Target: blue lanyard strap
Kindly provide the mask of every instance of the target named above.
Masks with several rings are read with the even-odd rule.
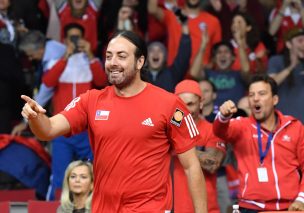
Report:
[[[273,134],[271,133],[269,133],[266,147],[265,151],[263,153],[262,146],[262,141],[261,136],[262,138],[261,133],[262,135],[261,131],[261,127],[259,122],[257,122],[257,126],[258,140],[259,153],[260,161],[261,165],[263,165],[264,158],[265,158],[270,148],[271,140],[272,142]]]

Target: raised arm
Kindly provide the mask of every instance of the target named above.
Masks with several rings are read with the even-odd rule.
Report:
[[[281,25],[282,21],[284,18],[285,9],[289,6],[287,5],[290,4],[290,0],[283,0],[283,3],[280,9],[277,10],[276,13],[270,21],[269,28],[269,34],[273,36],[275,36],[277,33]]]
[[[290,64],[284,67],[281,71],[273,73],[270,73],[269,76],[270,76],[276,81],[278,85],[282,84],[288,77],[294,69],[298,64],[299,62],[298,56],[295,50],[291,48],[290,50],[289,48],[290,58]],[[272,57],[269,62],[269,68],[275,67],[276,60],[275,62],[273,59]]]
[[[200,165],[198,158],[196,157],[195,148],[193,148],[183,153],[177,155],[184,169],[187,178],[189,190],[191,195],[193,204],[195,211],[195,213],[207,213],[207,203],[206,190],[205,181]]]
[[[55,4],[56,10],[59,10],[63,4],[67,2],[67,0],[54,0]]]
[[[209,39],[207,27],[202,33],[201,45],[196,55],[190,68],[190,75],[195,79],[201,79],[201,78],[205,79],[206,77],[204,67],[202,60],[204,53],[205,55],[206,46],[208,45]]]
[[[50,118],[45,115],[46,111],[45,109],[41,107],[38,103],[29,97],[24,95],[20,96],[26,103],[23,108],[21,113],[24,118],[28,120],[29,124],[30,127],[32,131],[40,140],[47,141],[59,136],[64,135],[70,132],[70,126],[67,120],[63,115],[59,114],[54,116]]]

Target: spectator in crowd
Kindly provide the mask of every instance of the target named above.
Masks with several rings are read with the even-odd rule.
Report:
[[[13,25],[13,21],[9,16],[9,14],[10,0],[1,0],[0,3],[0,42],[6,44],[10,44],[14,46],[15,46],[16,40],[16,35],[15,28]]]
[[[148,28],[147,1],[131,0],[118,0],[116,1],[104,1],[101,10],[101,15],[99,19],[99,32],[101,39],[102,44],[106,49],[106,45],[113,34],[118,29],[123,30],[127,30],[131,25],[135,30],[142,38],[146,38]],[[120,21],[124,26],[117,27],[117,23],[119,24]]]
[[[17,29],[17,31],[24,31],[24,26],[26,31],[27,30],[37,30],[43,33],[47,32],[46,31],[47,25],[47,17],[43,16],[43,12],[39,6],[40,0],[21,0],[23,1],[10,0],[11,4],[10,10],[11,16]]]
[[[93,167],[91,163],[87,161],[77,160],[79,161],[74,161],[70,163],[66,169],[64,178],[63,183],[63,187],[60,202],[61,204],[56,213],[89,213],[91,209],[91,205],[93,190],[93,184],[94,180],[93,173]]]
[[[203,108],[201,111],[201,116],[207,120],[207,121],[212,123],[214,120],[218,111],[218,105],[215,104],[215,101],[217,97],[217,89],[213,83],[209,80],[205,79],[200,81],[199,84],[202,94],[204,94],[204,98],[202,102],[204,107]]]
[[[234,15],[232,22],[231,29],[233,36],[232,44],[234,48],[234,52],[236,57],[232,67],[233,70],[241,70],[245,72],[255,73],[260,72],[265,72],[266,70],[268,59],[267,52],[266,48],[263,43],[260,39],[260,35],[259,30],[256,25],[252,17],[245,13],[239,12]]]
[[[98,11],[101,5],[102,0],[56,0],[55,2],[59,17],[61,26],[61,39],[64,39],[64,29],[67,24],[73,23],[77,23],[83,27],[85,30],[84,40],[85,39],[90,42],[93,52],[96,52],[98,42],[97,37],[97,27]]]
[[[47,40],[43,34],[38,31],[34,30],[26,33],[21,39],[19,43],[19,47],[20,51],[25,53],[25,54],[31,61],[38,62],[37,69],[35,75],[35,81],[33,87],[34,91],[35,99],[40,105],[45,106],[50,99],[53,95],[53,88],[47,87],[44,83],[40,84],[42,75],[50,69],[50,68],[55,62],[57,60],[63,56],[66,50],[65,46],[59,42],[52,40]],[[25,120],[13,128],[12,133],[14,135],[20,135],[27,127],[27,121]],[[37,93],[38,87],[39,91]]]
[[[280,101],[278,104],[278,109],[282,110],[283,113],[291,115],[304,122],[304,116],[302,108],[304,101],[304,87],[303,83],[304,79],[304,72],[303,74],[304,64],[303,60],[304,58],[304,32],[303,28],[295,28],[288,31],[285,35],[285,46],[286,48],[284,53],[279,55],[272,56],[269,62],[268,74],[276,81],[279,86],[279,90],[278,93],[280,97]]]
[[[233,38],[230,28],[235,13],[240,12],[247,13],[254,18],[254,19],[257,23],[259,29],[262,33],[265,29],[265,23],[266,23],[264,14],[263,13],[263,8],[259,0],[209,0],[205,7],[206,11],[210,12],[210,13],[218,18],[221,24],[223,37],[223,40],[229,40]],[[259,11],[258,13],[255,11]]]
[[[188,69],[191,53],[191,40],[189,34],[189,30],[187,22],[182,22],[182,34],[181,39],[179,43],[179,47],[178,52],[174,61],[171,66],[167,66],[166,62],[167,58],[167,50],[163,43],[157,41],[150,43],[148,47],[147,70],[144,74],[144,78],[149,82],[166,90],[170,92],[174,92],[174,89],[177,83],[183,80],[185,76]]]
[[[202,102],[203,96],[198,83],[193,80],[184,80],[176,85],[175,94],[179,96],[186,105],[191,114],[193,119],[196,124],[199,131],[204,132],[201,136],[201,140],[197,144],[197,154],[202,168],[204,172],[206,183],[208,209],[208,213],[219,213],[219,206],[217,201],[216,182],[216,171],[220,165],[225,155],[225,145],[219,138],[215,137],[212,131],[212,125],[207,121],[199,116],[201,108],[203,107]],[[194,212],[194,210],[187,187],[186,177],[179,161],[175,156],[174,159],[174,211],[186,213]]]
[[[237,160],[240,183],[239,204],[241,208],[241,212],[251,212],[255,213],[263,211],[279,210],[300,211],[304,211],[304,196],[303,179],[301,180],[304,168],[304,161],[303,157],[304,151],[304,131],[302,123],[293,117],[284,115],[275,108],[279,100],[277,84],[272,78],[265,74],[254,76],[249,86],[249,103],[252,113],[249,118],[243,117],[239,117],[236,119],[230,119],[237,110],[235,103],[230,100],[226,101],[220,108],[220,111],[213,125],[213,129],[215,134],[222,139],[231,143]]]
[[[170,9],[163,9],[157,5],[157,0],[148,0],[148,11],[160,21],[165,24],[167,31],[168,45],[168,57],[167,64],[170,65],[172,64],[177,54],[178,50],[178,44],[180,40],[181,35],[181,27],[175,14],[179,16],[183,19],[188,19],[188,24],[190,31],[190,35],[192,44],[192,48],[191,57],[190,63],[192,63],[201,43],[201,34],[203,31],[207,31],[209,39],[209,43],[206,47],[205,53],[202,59],[203,64],[208,64],[210,59],[211,48],[213,45],[221,40],[221,27],[219,22],[217,18],[201,9],[201,0],[185,0],[185,6],[181,9],[176,5],[172,5]]]
[[[301,0],[277,0],[277,4],[276,6],[272,11],[270,15],[269,33],[270,35],[275,37],[277,41],[276,44],[277,49],[276,50],[279,55],[284,49],[285,44],[284,43],[284,33],[296,27],[301,28],[303,27],[304,19],[304,9],[303,4]]]
[[[208,69],[205,65],[201,63],[201,58],[204,52],[206,45],[205,41],[202,43],[200,48],[191,66],[190,70],[190,74],[193,78],[198,79],[208,79],[216,86],[217,90],[217,97],[215,100],[215,105],[219,105],[223,103],[227,98],[231,99],[236,102],[245,95],[246,80],[247,82],[250,75],[249,71],[244,71],[242,70],[238,72],[232,69],[232,65],[235,59],[234,51],[233,47],[230,42],[222,41],[214,45],[212,49],[212,67]],[[208,41],[208,38],[203,40]]]
[[[69,135],[81,132],[88,128],[94,155],[94,190],[92,206],[92,213],[102,212],[147,211],[163,211],[171,209],[172,205],[171,191],[172,193],[171,179],[169,174],[170,154],[170,147],[174,148],[185,171],[196,212],[207,212],[205,184],[199,162],[195,154],[195,146],[199,136],[190,114],[179,98],[174,95],[141,80],[140,73],[147,56],[147,50],[145,42],[137,35],[130,31],[122,31],[113,37],[107,46],[105,66],[109,82],[113,85],[101,90],[91,90],[74,99],[62,112],[50,118],[45,115],[45,110],[38,103],[26,96],[21,96],[26,102],[22,114],[29,122],[31,129],[37,137],[43,140],[50,140],[61,135]],[[187,126],[183,119],[191,122],[193,129]]]

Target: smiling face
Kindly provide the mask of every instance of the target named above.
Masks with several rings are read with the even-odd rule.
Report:
[[[165,53],[163,47],[157,44],[153,44],[149,46],[148,51],[148,65],[150,70],[161,70],[163,67],[165,63]]]
[[[249,87],[249,96],[248,94],[249,105],[252,113],[254,117],[257,121],[264,122],[274,114],[275,106],[278,102],[278,97],[277,95],[273,95],[272,92],[270,84],[263,81],[257,81],[259,82],[252,83]]]
[[[89,169],[86,165],[80,165],[71,170],[71,172],[69,176],[68,181],[70,192],[72,192],[72,194],[78,194],[76,195],[85,194],[89,194],[93,189],[93,184],[91,175]]]
[[[125,38],[120,36],[111,40],[107,48],[106,54],[105,69],[108,76],[108,81],[114,85],[118,88],[123,88],[128,86],[132,84],[136,79],[140,79],[140,71],[144,63],[144,56],[139,57],[141,58],[136,59],[135,55],[136,47],[135,45]]]

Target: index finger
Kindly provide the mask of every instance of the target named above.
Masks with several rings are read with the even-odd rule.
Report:
[[[21,95],[21,97],[25,102],[29,103],[29,102],[34,100],[29,97],[25,95]]]
[[[25,101],[27,101],[25,102],[31,106],[31,107],[35,107],[36,106],[36,102],[31,98],[25,95],[21,95],[21,98]]]

